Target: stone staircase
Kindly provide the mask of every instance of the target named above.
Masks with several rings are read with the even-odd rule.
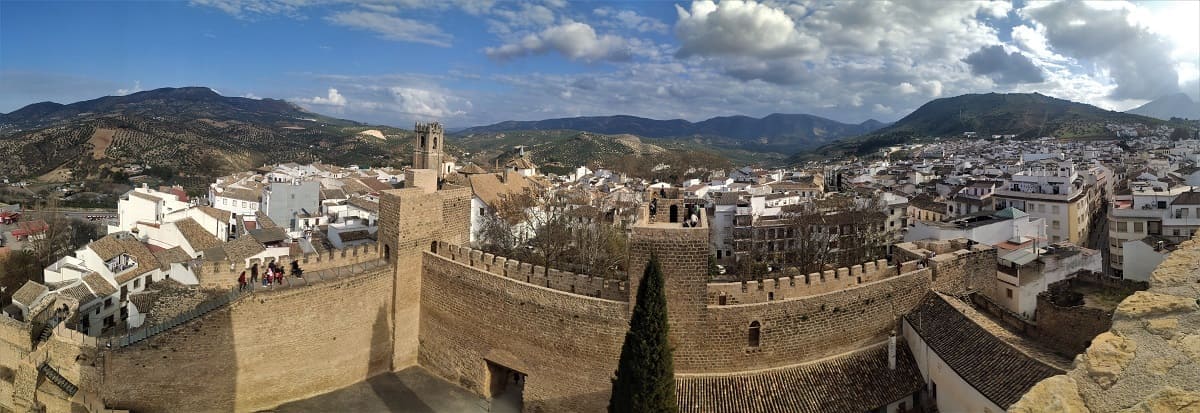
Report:
[[[42,330],[36,340],[37,343],[41,343],[46,341],[52,336],[54,328],[63,321],[63,318],[55,317],[49,320],[49,321]]]
[[[74,396],[78,390],[78,387],[65,378],[60,373],[47,363],[43,362],[37,369],[49,380],[69,395]]]

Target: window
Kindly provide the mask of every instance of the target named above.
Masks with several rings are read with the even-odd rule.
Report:
[[[133,286],[135,289],[140,287],[140,279],[134,279]]]
[[[1011,288],[1006,288],[1006,295],[1009,299],[1013,298],[1013,292]]]
[[[749,324],[748,341],[748,345],[751,347],[759,347],[760,343],[761,331],[761,326],[758,321],[754,321]]]
[[[480,208],[479,209],[479,215],[484,216],[482,215],[486,215],[486,208],[482,207]]]
[[[768,299],[769,301],[773,301],[774,299],[774,292],[768,292]]]
[[[1038,204],[1038,209],[1040,213],[1044,213],[1046,212],[1045,205],[1046,204]]]
[[[112,298],[110,297],[108,298],[106,298],[104,306],[106,308],[112,306],[113,302]]]
[[[1056,220],[1053,220],[1052,223],[1052,228],[1055,229],[1060,229],[1061,226],[1060,221]]]
[[[1054,242],[1056,243],[1061,241],[1061,237],[1056,235],[1052,237],[1052,242]]]
[[[1059,213],[1059,206],[1057,205],[1052,205],[1051,209],[1052,213],[1057,214]]]
[[[1135,222],[1133,225],[1133,232],[1138,233],[1139,233],[1143,232],[1144,228],[1144,223],[1140,222]]]
[[[930,384],[930,394],[932,399],[936,400],[937,398],[937,386],[935,382],[931,381]]]
[[[1125,222],[1117,222],[1117,226],[1116,227],[1118,232],[1127,232],[1128,230],[1128,224]]]

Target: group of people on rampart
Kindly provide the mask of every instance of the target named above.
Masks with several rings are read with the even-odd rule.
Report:
[[[275,261],[270,261],[267,266],[265,272],[261,277],[261,282],[263,287],[270,287],[274,285],[282,285],[284,280],[285,272],[283,265],[277,265]],[[239,275],[238,280],[239,291],[245,291],[253,288],[253,285],[258,283],[260,279],[259,268],[257,264],[249,268],[250,276],[247,280],[247,271],[243,270]],[[302,278],[303,270],[299,265],[299,261],[291,261],[290,274],[297,278]]]

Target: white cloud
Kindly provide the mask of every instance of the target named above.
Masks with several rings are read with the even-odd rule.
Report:
[[[735,55],[765,57],[781,57],[812,53],[819,50],[819,41],[798,30],[794,21],[783,10],[755,2],[725,1],[718,5],[709,0],[693,1],[690,11],[676,5],[679,19],[674,29],[681,44],[679,55],[684,57],[691,56]]]
[[[329,88],[325,97],[318,96],[311,98],[300,98],[294,99],[300,102],[314,105],[318,105],[334,107],[343,107],[347,105],[347,99],[335,88]]]
[[[1176,68],[1176,59],[1172,57],[1173,44],[1168,38],[1150,29],[1146,24],[1145,13],[1134,5],[1122,2],[1100,3],[1086,3],[1066,2],[1061,3],[1029,5],[1019,11],[1022,16],[1034,21],[1052,49],[1085,65],[1093,65],[1099,69],[1094,75],[1110,79],[1115,85],[1110,97],[1115,100],[1153,99],[1179,90],[1180,78]]]
[[[528,55],[541,54],[553,51],[561,54],[569,59],[589,62],[602,60],[621,61],[628,61],[634,52],[626,39],[613,35],[598,35],[591,26],[580,22],[569,21],[562,24],[548,28],[539,33],[527,35],[518,41],[486,49],[486,54],[490,57],[501,60]]]
[[[330,16],[326,19],[334,24],[374,32],[386,39],[400,41],[429,44],[436,46],[447,47],[451,45],[452,36],[444,32],[439,28],[431,24],[416,20],[401,18],[382,13],[359,10],[339,12]]]
[[[260,100],[263,98],[259,96],[258,96],[251,92],[248,92],[244,94],[240,97],[248,98],[249,99]]]
[[[392,87],[388,89],[401,113],[437,119],[463,115],[466,111],[451,109],[450,98],[443,93],[429,90],[406,87]],[[465,105],[470,105],[470,101],[464,101]]]
[[[669,27],[660,20],[640,15],[636,12],[631,10],[618,10],[607,7],[602,7],[593,10],[593,14],[601,18],[603,23],[598,24],[603,27],[611,27],[634,31],[642,33],[666,33]]]
[[[140,84],[140,80],[135,80],[133,88],[121,88],[115,91],[116,95],[121,96],[127,95],[143,91],[143,90]]]

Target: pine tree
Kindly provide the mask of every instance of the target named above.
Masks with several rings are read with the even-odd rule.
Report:
[[[613,380],[612,394],[609,405],[609,413],[641,413],[678,412],[675,390],[672,352],[668,339],[667,305],[664,288],[664,277],[657,259],[653,254],[645,269],[639,288],[628,331],[623,345],[616,376]]]

